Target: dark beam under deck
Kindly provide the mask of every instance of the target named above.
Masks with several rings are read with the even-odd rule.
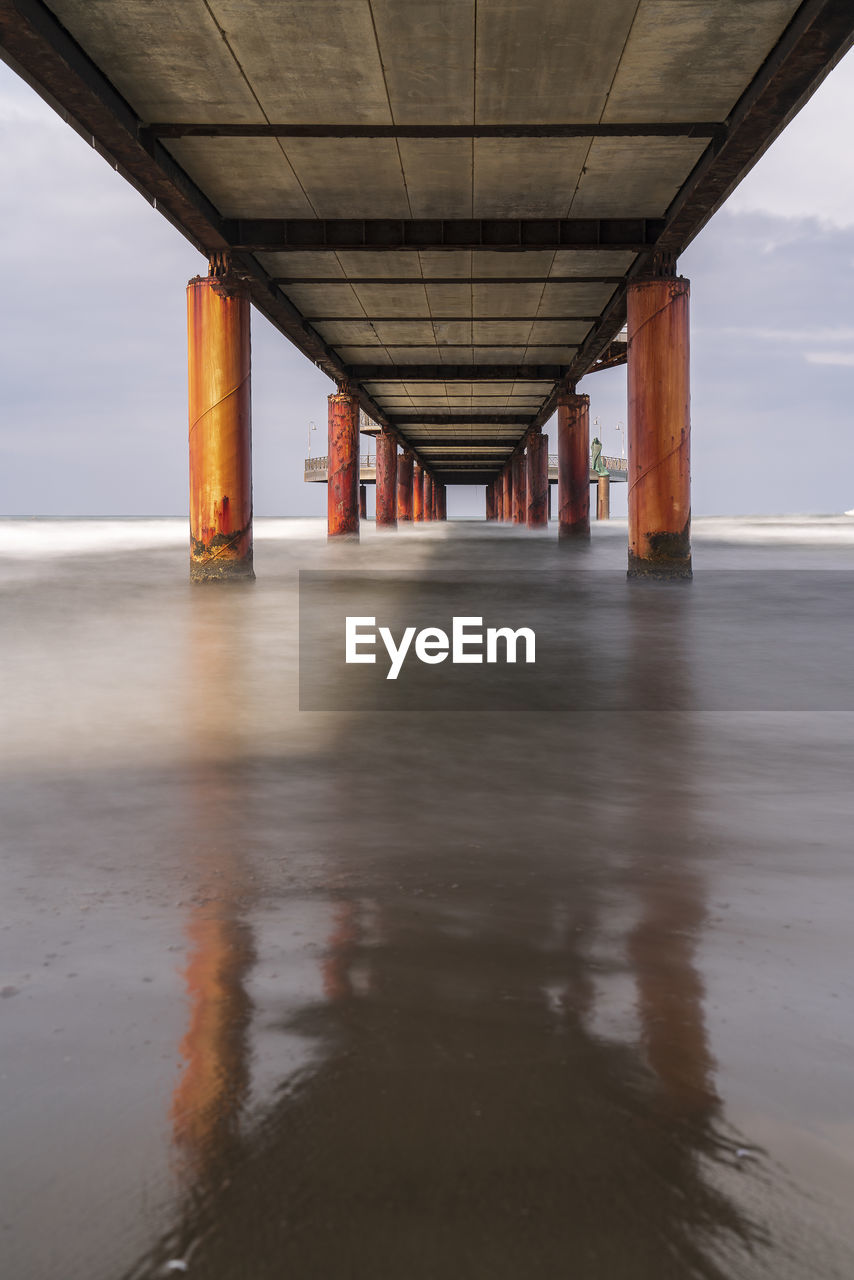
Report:
[[[617,250],[639,252],[654,248],[666,225],[662,219],[631,218],[621,219],[286,219],[256,218],[223,220],[224,233],[232,247],[249,252],[278,252],[292,250],[334,251],[421,250],[531,251],[586,250]]]
[[[144,135],[152,139],[177,139],[186,137],[237,138],[398,139],[492,139],[523,138],[538,139],[679,137],[702,138],[723,138],[726,134],[726,125],[713,122],[598,123],[516,124],[432,124],[398,125],[393,124],[197,123],[156,122],[142,127]]]

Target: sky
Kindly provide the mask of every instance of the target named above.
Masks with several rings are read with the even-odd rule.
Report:
[[[4,64],[0,63],[0,279],[0,515],[182,515],[187,509],[185,283],[207,269],[203,257]],[[832,513],[854,508],[854,151],[849,142],[854,116],[854,52],[837,68],[680,259],[679,270],[691,280],[693,510],[698,515]],[[261,516],[324,516],[325,486],[305,484],[302,477],[309,436],[313,453],[325,453],[326,402],[331,382],[253,309],[254,512]],[[591,417],[607,451],[618,453],[627,410],[624,368],[588,376],[577,388],[591,396]],[[483,489],[449,489],[449,515],[483,514]],[[613,514],[625,513],[625,486],[614,486]]]

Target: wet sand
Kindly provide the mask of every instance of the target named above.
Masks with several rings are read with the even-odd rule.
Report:
[[[851,634],[854,520],[697,522],[694,583],[673,600],[623,583],[625,526],[598,528],[590,551],[569,556],[548,536],[462,523],[364,537],[361,547],[328,546],[316,522],[259,522],[254,586],[229,590],[189,587],[182,525],[156,521],[107,527],[14,524],[18,550],[2,569],[3,695],[0,966],[2,1245],[8,1274],[28,1280],[145,1280],[175,1262],[208,1279],[585,1276],[585,1280],[841,1280],[854,1274],[854,1170],[852,966],[852,686],[843,659]],[[520,588],[539,636],[572,634],[572,681],[602,698],[510,709],[516,672],[501,671],[489,709],[370,710],[343,699],[341,710],[299,711],[298,570],[366,571],[390,607],[429,580],[432,604],[457,613],[461,578],[500,574]],[[572,602],[545,584],[563,572],[596,581]],[[479,706],[475,668],[454,674],[460,706]]]

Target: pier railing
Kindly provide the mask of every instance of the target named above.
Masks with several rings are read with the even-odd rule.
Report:
[[[326,473],[328,468],[328,456],[318,456],[305,459],[305,475],[307,479],[318,473]],[[627,472],[627,459],[613,456],[601,455],[604,465],[612,472]],[[376,454],[360,454],[359,462],[360,470],[376,468]],[[549,454],[549,469],[556,469],[558,465],[558,454]]]

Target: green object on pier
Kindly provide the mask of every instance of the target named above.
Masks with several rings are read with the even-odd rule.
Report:
[[[591,465],[593,470],[599,475],[609,476],[609,470],[602,459],[602,444],[598,437],[594,437],[591,444]]]

